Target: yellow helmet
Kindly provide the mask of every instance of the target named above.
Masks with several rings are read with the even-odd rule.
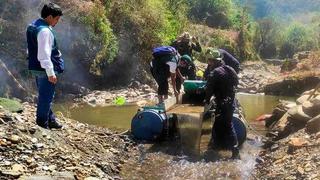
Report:
[[[199,70],[196,72],[196,76],[199,77],[203,78],[204,74],[205,73],[201,70]]]

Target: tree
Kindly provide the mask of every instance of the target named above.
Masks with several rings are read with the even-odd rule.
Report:
[[[316,37],[314,32],[310,29],[304,25],[296,23],[295,23],[291,25],[290,25],[285,32],[284,37],[284,41],[281,47],[280,52],[280,57],[285,58],[291,58],[296,52],[309,50],[313,49],[317,47],[317,40],[313,37]]]
[[[257,51],[262,58],[272,58],[276,56],[277,55],[277,51],[276,38],[280,35],[278,31],[279,27],[279,25],[274,18],[265,18],[257,21],[258,25],[256,32],[255,39],[255,47]]]
[[[197,21],[204,22],[209,26],[212,27],[228,28],[232,27],[232,22],[234,18],[237,14],[237,10],[233,1],[231,0],[198,0],[191,3],[191,5],[190,14],[191,18]]]

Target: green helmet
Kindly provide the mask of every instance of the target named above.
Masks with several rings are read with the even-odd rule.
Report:
[[[191,57],[188,55],[183,55],[182,57],[181,55],[181,60],[182,60],[188,63],[191,63],[192,61]]]
[[[208,48],[205,54],[207,60],[208,59],[217,60],[221,61],[222,60],[221,55],[218,49],[210,48]]]

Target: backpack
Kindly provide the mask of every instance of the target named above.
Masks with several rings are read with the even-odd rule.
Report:
[[[175,56],[177,53],[176,49],[174,47],[168,46],[159,46],[161,47],[157,47],[152,50],[152,54],[154,58],[158,58],[164,56]]]

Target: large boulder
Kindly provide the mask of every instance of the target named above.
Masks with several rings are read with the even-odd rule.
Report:
[[[303,110],[302,105],[299,105],[290,109],[289,110],[288,112],[289,116],[289,121],[293,123],[294,124],[304,124],[308,122],[306,121],[308,121],[313,117],[308,116]]]
[[[267,118],[266,121],[266,127],[269,127],[273,125],[280,120],[287,111],[287,110],[291,108],[294,103],[294,107],[295,105],[295,103],[281,102],[283,103],[278,104],[276,108],[273,111],[271,117]]]
[[[280,119],[277,123],[274,124],[276,125],[271,126],[271,130],[275,131],[280,132],[284,130],[288,123],[288,119],[289,115],[287,111]]]
[[[306,128],[307,132],[312,133],[316,133],[320,131],[320,113],[319,115],[313,118],[309,121],[308,122],[306,126]]]
[[[302,105],[302,108],[303,110],[308,116],[313,117],[318,116],[316,115],[320,114],[320,96],[317,96],[317,97],[309,101],[305,101]]]
[[[296,100],[296,102],[299,106],[300,105],[309,100],[310,95],[309,94],[306,94],[301,96]]]

